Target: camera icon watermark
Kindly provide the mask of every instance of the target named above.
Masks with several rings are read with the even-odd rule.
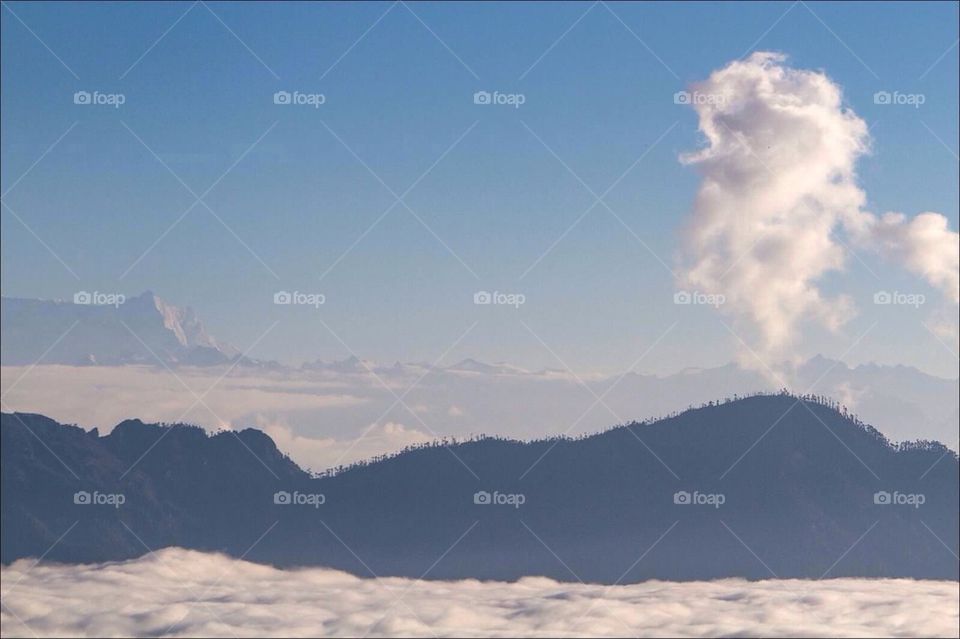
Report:
[[[896,305],[911,306],[917,309],[924,304],[926,300],[925,295],[918,293],[904,293],[896,291],[890,292],[882,290],[874,293],[873,298],[874,305]]]
[[[913,493],[901,493],[898,491],[891,492],[885,491],[876,491],[873,496],[873,503],[876,505],[900,505],[911,506],[917,509],[926,502],[925,494]]]
[[[125,495],[121,493],[102,493],[98,491],[91,492],[85,491],[79,491],[74,493],[73,498],[73,504],[80,505],[111,506],[118,509],[125,503],[126,499]]]
[[[683,490],[673,493],[673,503],[676,505],[684,505],[712,506],[718,509],[726,502],[725,494],[719,493],[702,493],[698,491],[689,492]]]
[[[73,297],[73,304],[78,305],[111,306],[118,307],[126,302],[125,295],[118,293],[107,293],[96,291],[92,292],[82,291],[77,291]]]
[[[719,294],[705,293],[697,291],[688,291],[682,290],[674,293],[673,298],[674,305],[708,305],[717,308],[725,303],[726,299],[723,294]]]
[[[873,102],[878,105],[911,106],[918,108],[927,102],[925,94],[917,93],[902,93],[898,91],[891,92],[887,91],[879,91],[873,94]]]
[[[326,498],[324,494],[318,493],[302,493],[296,490],[292,492],[280,490],[274,493],[272,502],[276,505],[283,505],[308,506],[318,508],[326,502]]]
[[[476,105],[501,105],[512,106],[517,109],[527,101],[524,93],[502,93],[498,91],[489,92],[481,90],[477,91],[473,94],[473,103]]]
[[[704,104],[717,105],[721,105],[727,103],[727,96],[723,94],[719,94],[705,93],[697,91],[690,92],[686,91],[678,91],[673,94],[673,100],[674,104],[683,105],[700,105]]]
[[[293,305],[312,306],[317,309],[326,302],[325,294],[319,293],[310,293],[295,291],[291,292],[285,291],[277,291],[273,296],[273,303],[276,305]]]
[[[324,93],[305,93],[298,91],[288,92],[290,91],[278,91],[273,94],[273,103],[276,105],[310,106],[317,109],[327,101]]]
[[[476,505],[503,505],[512,506],[517,509],[526,502],[526,498],[524,494],[520,493],[501,493],[498,491],[490,492],[481,490],[473,494],[473,503]]]
[[[478,291],[473,294],[473,303],[476,305],[501,305],[512,306],[517,309],[526,302],[526,296],[521,293],[504,293],[497,291],[490,292],[488,291]]]
[[[89,91],[80,90],[73,93],[73,102],[75,105],[88,106],[111,106],[118,109],[126,102],[125,94],[119,93],[102,93],[98,91],[89,92]]]

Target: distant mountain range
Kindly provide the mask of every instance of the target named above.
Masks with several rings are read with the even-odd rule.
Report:
[[[10,298],[2,298],[0,362],[6,366],[27,366],[35,364],[96,365],[149,365],[215,367],[238,363],[242,370],[296,376],[337,376],[348,392],[368,396],[370,371],[385,379],[394,378],[401,387],[417,384],[408,397],[408,404],[432,407],[430,421],[435,431],[448,436],[482,432],[536,439],[554,431],[554,424],[573,422],[593,399],[572,374],[559,370],[528,371],[506,363],[486,363],[469,358],[448,366],[414,363],[383,364],[353,356],[334,362],[318,360],[295,367],[240,356],[236,349],[211,337],[194,311],[169,304],[149,291],[116,305]],[[800,364],[780,367],[792,392],[825,394],[847,405],[894,440],[937,439],[956,449],[960,422],[960,380],[938,378],[908,366],[861,365],[852,368],[842,362],[818,356]],[[595,394],[604,398],[596,411],[580,420],[572,434],[593,431],[617,419],[605,407],[609,406],[619,416],[659,416],[718,397],[778,390],[778,385],[762,373],[730,364],[721,367],[685,370],[667,377],[634,373],[585,379]],[[380,416],[382,408],[374,401],[328,415],[298,414],[284,416],[285,420],[311,430],[318,421],[338,425],[328,435],[352,438]],[[29,401],[25,409],[46,412],[49,401]],[[66,413],[73,419],[86,418],[79,411]]]
[[[149,425],[135,420],[122,422],[107,437],[30,414],[2,414],[2,562],[30,556],[65,562],[117,561],[170,545],[212,551],[283,566],[325,565],[363,575],[510,580],[529,575],[612,584],[654,579],[880,577],[958,580],[958,456],[936,442],[894,446],[872,427],[817,399],[777,394],[716,403],[655,422],[628,424],[590,437],[529,442],[487,438],[421,447],[313,478],[280,452],[269,437],[254,429],[208,435],[197,427]]]
[[[413,390],[410,403],[429,404],[440,396],[451,406],[457,406],[464,416],[446,426],[443,415],[433,417],[438,432],[456,432],[457,425],[468,421],[470,429],[461,432],[484,432],[501,425],[498,433],[537,438],[550,431],[535,431],[536,426],[550,420],[571,423],[579,414],[578,401],[590,397],[571,373],[560,370],[529,371],[504,363],[488,364],[470,358],[445,367],[397,363],[385,365],[352,357],[338,362],[317,361],[303,366],[304,371],[369,376],[371,371],[385,379],[405,376],[413,380],[429,372],[420,389]],[[818,355],[798,365],[782,367],[792,392],[824,394],[856,410],[858,414],[896,441],[922,438],[939,440],[956,449],[960,425],[960,381],[931,376],[913,367],[870,364],[851,367],[842,362]],[[742,368],[734,363],[718,367],[691,369],[664,376],[634,373],[584,380],[618,415],[663,415],[719,397],[779,390],[776,383],[759,371]],[[585,430],[598,419],[610,420],[612,414],[601,405],[597,415],[580,421]],[[469,421],[475,415],[483,415],[483,421]]]
[[[0,302],[0,316],[2,320],[2,343],[0,359],[4,365],[31,365],[35,363],[80,365],[158,364],[158,359],[168,365],[186,365],[205,366],[223,364],[231,361],[240,354],[228,345],[219,343],[207,333],[201,321],[190,308],[182,309],[170,304],[148,291],[138,296],[109,303],[97,303],[90,293],[78,293],[75,301],[43,300],[4,297]]]

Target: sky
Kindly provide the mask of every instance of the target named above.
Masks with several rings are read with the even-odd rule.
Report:
[[[3,296],[70,299],[79,290],[136,294],[148,289],[174,304],[194,307],[214,335],[257,357],[293,362],[359,355],[368,359],[450,363],[465,357],[587,372],[637,371],[662,373],[721,364],[759,349],[731,317],[708,305],[675,305],[674,294],[682,288],[681,255],[705,169],[680,159],[704,147],[701,113],[674,96],[754,51],[782,52],[787,66],[825,73],[842,91],[843,104],[869,127],[870,149],[855,158],[855,177],[870,212],[941,213],[954,233],[958,226],[958,9],[956,3],[594,3],[424,3],[290,4],[152,3],[147,5],[3,2],[0,159]],[[842,267],[818,277],[822,291],[848,295],[859,310],[839,329],[798,323],[789,354],[916,366],[935,375],[957,377],[956,339],[930,328],[957,306],[941,303],[937,288],[881,254],[852,247]],[[277,291],[323,294],[322,306],[273,304]],[[878,290],[925,296],[924,305],[875,305]],[[518,305],[473,303],[478,291],[513,294]],[[476,92],[487,92],[504,104],[475,104]],[[275,104],[276,92],[286,92],[304,104]],[[904,103],[876,103],[878,91],[900,97]],[[107,104],[75,104],[82,91]]]

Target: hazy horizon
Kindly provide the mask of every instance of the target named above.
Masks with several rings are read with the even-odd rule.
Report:
[[[628,372],[657,377],[667,377],[692,371],[723,367],[732,364],[740,368],[762,371],[763,365],[748,361],[742,362],[735,359],[713,363],[655,370],[645,370],[643,362],[633,368],[601,370],[591,369],[566,371],[556,359],[539,368],[525,368],[510,360],[486,360],[472,355],[465,348],[458,359],[447,353],[440,361],[416,360],[378,360],[362,352],[345,351],[339,357],[333,356],[326,358],[301,352],[295,359],[285,360],[273,356],[268,352],[258,353],[264,362],[275,363],[291,368],[301,368],[317,363],[334,364],[358,359],[372,366],[385,367],[397,364],[433,367],[449,367],[471,361],[489,365],[505,365],[516,369],[518,373],[557,372],[568,372],[585,379],[592,377],[614,376]],[[951,377],[940,372],[926,369],[921,365],[907,364],[901,361],[882,361],[849,357],[835,360],[853,368],[860,366],[908,366],[926,374],[944,379],[957,379],[960,372]],[[118,292],[125,300],[150,294],[160,298],[168,305],[195,313],[210,336],[216,339],[220,331],[206,323],[201,309],[179,305],[159,292],[149,289],[129,294]],[[779,371],[819,358],[834,359],[821,352],[813,352],[809,357],[795,358],[791,361],[772,362],[772,368]],[[45,299],[26,297],[11,298],[32,301],[46,301],[73,305],[73,296],[87,292],[94,295],[98,291],[79,291],[68,296]],[[223,346],[239,351],[234,345],[224,341],[217,340]]]

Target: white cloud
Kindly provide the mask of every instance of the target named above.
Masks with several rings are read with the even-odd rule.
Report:
[[[849,224],[853,236],[861,244],[879,251],[899,261],[911,272],[921,277],[934,287],[939,289],[946,298],[956,304],[960,301],[960,235],[949,230],[947,219],[942,215],[926,211],[909,220],[901,213],[889,212],[878,218],[865,213]]]
[[[827,298],[818,283],[828,272],[842,270],[849,255],[848,245],[836,236],[841,227],[858,248],[874,250],[899,262],[937,288],[955,304],[958,296],[958,234],[949,230],[945,216],[926,212],[910,220],[894,212],[878,217],[863,210],[867,198],[856,182],[856,161],[870,149],[867,124],[843,103],[842,89],[822,72],[790,68],[781,54],[759,52],[712,73],[708,79],[692,88],[699,99],[692,101],[707,145],[702,150],[682,156],[682,161],[699,167],[702,181],[687,228],[681,285],[726,297],[721,311],[733,316],[737,330],[766,363],[789,356],[803,322],[811,321],[836,330],[856,313],[851,300],[845,294]]]
[[[358,438],[346,440],[308,437],[293,431],[291,427],[281,422],[266,420],[262,418],[256,420],[256,427],[262,430],[273,439],[279,450],[286,452],[291,451],[296,462],[304,468],[319,471],[364,460],[368,460],[381,455],[391,454],[412,445],[427,443],[434,439],[430,434],[392,422],[381,424],[371,424]]]
[[[399,578],[363,579],[329,569],[280,570],[216,555],[178,549],[166,549],[133,561],[86,566],[36,565],[24,559],[2,569],[4,592],[0,628],[4,637],[39,636],[519,636],[955,636],[959,620],[956,582],[870,579],[674,582],[652,582],[612,587],[566,583],[533,577],[513,583],[466,581],[447,582],[417,581]]]

